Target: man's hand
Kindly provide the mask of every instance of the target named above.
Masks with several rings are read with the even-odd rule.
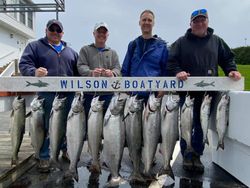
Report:
[[[228,76],[234,80],[236,81],[241,79],[241,75],[240,72],[236,71],[231,71]]]
[[[104,70],[103,68],[95,68],[92,72],[92,76],[95,77],[100,77],[102,74]]]
[[[103,71],[104,75],[103,76],[109,77],[113,77],[114,76],[112,71],[109,69],[105,69],[104,73]]]
[[[35,70],[35,76],[40,77],[47,76],[48,72],[46,68],[40,67],[39,68]]]
[[[155,97],[159,98],[163,97],[165,94],[165,92],[163,91],[158,91],[157,94],[157,96]]]
[[[187,80],[188,76],[190,76],[190,74],[184,71],[177,73],[176,76],[177,78],[184,81]]]

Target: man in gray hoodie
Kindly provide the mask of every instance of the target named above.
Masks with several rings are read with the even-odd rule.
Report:
[[[107,24],[103,22],[100,22],[95,25],[93,33],[95,39],[95,43],[82,47],[79,53],[79,56],[77,64],[78,71],[81,76],[90,77],[109,77],[120,76],[120,69],[121,69],[117,53],[112,49],[106,46],[106,42],[108,38],[109,34],[109,30]],[[85,100],[84,104],[86,116],[90,110],[91,101],[95,93],[84,93]],[[98,93],[100,96],[99,100],[105,100],[104,107],[104,113],[108,107],[110,101],[112,97],[113,93]]]

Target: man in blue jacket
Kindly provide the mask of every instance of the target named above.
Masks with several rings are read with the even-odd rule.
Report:
[[[154,13],[150,10],[144,10],[141,14],[139,24],[141,28],[142,35],[138,37],[134,40],[129,43],[127,52],[123,63],[121,73],[122,71],[122,76],[127,77],[149,77],[166,76],[167,74],[166,68],[167,66],[168,52],[166,42],[164,41],[156,35],[153,35],[152,32],[154,24],[154,17],[155,19]],[[149,93],[147,92],[138,92],[138,97],[144,99],[144,102],[147,102],[148,97]],[[162,97],[164,93],[162,92],[158,92],[157,97]]]
[[[63,27],[61,22],[57,20],[53,19],[48,21],[46,29],[46,36],[36,41],[29,43],[26,47],[24,51],[20,60],[19,67],[20,71],[23,76],[35,76],[39,77],[48,76],[74,76],[78,75],[77,68],[77,62],[78,54],[74,50],[67,46],[67,43],[61,40],[63,35]],[[49,120],[50,112],[52,108],[52,104],[56,94],[55,92],[40,92],[37,94],[45,99],[44,107],[45,111],[45,137],[43,145],[40,151],[39,158],[39,162],[38,167],[41,172],[49,172],[49,157],[50,159],[49,150],[49,137],[48,133],[49,127]],[[60,93],[60,97],[67,97],[67,105],[66,109],[67,113],[69,112],[72,100],[73,100],[74,94],[72,91],[67,93]],[[66,145],[62,148],[63,152],[63,158],[67,157],[66,149]],[[66,127],[66,122],[65,125],[61,125]]]

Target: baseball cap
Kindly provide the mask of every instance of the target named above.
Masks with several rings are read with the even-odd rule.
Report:
[[[47,24],[47,28],[48,28],[52,25],[54,24],[58,26],[59,26],[59,27],[63,32],[63,27],[61,22],[59,20],[53,19],[51,20],[49,20]]]
[[[108,27],[108,25],[104,22],[99,22],[101,23],[96,23],[95,28],[94,26],[94,31],[95,31],[102,27],[106,28],[107,32],[109,30]]]
[[[196,17],[201,16],[208,18],[208,14],[206,9],[200,9],[193,11],[191,15],[191,21],[193,21]]]

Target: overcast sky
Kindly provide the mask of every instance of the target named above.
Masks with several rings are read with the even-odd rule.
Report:
[[[122,63],[129,42],[141,34],[139,25],[138,25],[140,13],[145,9],[151,9],[155,14],[155,25],[153,33],[158,35],[170,44],[184,34],[189,27],[190,20],[190,16],[193,10],[203,8],[208,9],[209,22],[209,26],[213,28],[215,33],[225,40],[228,45],[233,48],[250,44],[250,0],[88,0],[66,0],[66,8],[65,12],[59,14],[59,20],[63,23],[65,35],[63,39],[70,44],[72,48],[79,52],[80,48],[84,45],[90,44],[94,41],[92,32],[95,23],[103,21],[109,25],[110,33],[107,43],[107,45],[116,50],[119,56],[120,62]],[[36,24],[37,38],[43,37],[46,24],[49,19],[57,17],[55,13],[36,13]],[[34,2],[54,2],[50,1],[35,0]]]

